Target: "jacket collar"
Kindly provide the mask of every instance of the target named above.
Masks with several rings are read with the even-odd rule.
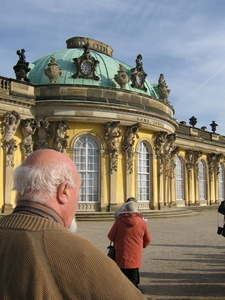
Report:
[[[28,200],[21,200],[19,201],[18,201],[17,205],[13,211],[13,214],[23,214],[35,216],[52,220],[61,224],[64,225],[64,223],[62,219],[58,213],[49,207],[43,204],[35,202]]]

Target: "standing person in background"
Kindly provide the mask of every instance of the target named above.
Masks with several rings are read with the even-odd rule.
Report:
[[[119,214],[112,227],[108,234],[109,239],[114,242],[116,257],[116,262],[121,270],[134,285],[139,289],[138,285],[140,282],[139,273],[139,269],[142,263],[142,256],[143,248],[146,248],[151,241],[152,240],[150,235],[146,221],[143,219],[143,215],[137,212],[137,204],[133,201],[129,201],[124,206],[124,211]]]
[[[125,204],[131,201],[135,202],[136,204],[137,202],[137,201],[134,197],[130,197],[125,201],[127,202],[123,204],[115,213],[115,219],[118,217],[119,213],[123,212],[124,210]]]
[[[34,151],[14,172],[14,183],[17,194],[17,205],[12,214],[0,218],[0,299],[5,300],[27,299],[38,300],[82,300],[86,299],[99,300],[130,300],[145,299],[142,295],[122,273],[114,262],[95,245],[81,236],[75,234],[76,224],[74,219],[77,207],[81,180],[74,162],[66,155],[57,151],[47,149]]]

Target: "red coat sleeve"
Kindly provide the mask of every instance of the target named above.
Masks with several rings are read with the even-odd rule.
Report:
[[[107,236],[111,242],[112,241],[115,242],[116,235],[117,231],[117,227],[118,221],[116,220],[110,230]]]
[[[145,230],[143,238],[143,248],[145,248],[149,245],[147,244],[150,244],[152,240],[152,238],[148,229],[147,222],[145,221],[144,220],[145,224]]]

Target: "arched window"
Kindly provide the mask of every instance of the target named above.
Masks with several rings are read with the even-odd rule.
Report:
[[[200,200],[206,200],[206,169],[205,162],[202,160],[200,160],[199,165],[199,182],[200,196]]]
[[[77,139],[74,146],[74,161],[76,164],[82,180],[82,184],[80,192],[79,202],[83,203],[94,202],[99,202],[99,160],[100,162],[99,153],[99,147],[96,141],[92,137],[86,136],[82,136]]]
[[[176,200],[184,200],[184,174],[183,161],[181,157],[177,157],[176,160]]]
[[[222,163],[220,163],[219,166],[219,173],[218,177],[219,187],[219,199],[222,200],[224,199],[224,167]]]
[[[140,142],[138,148],[138,199],[140,202],[143,201],[150,201],[150,153],[148,145],[144,142]]]

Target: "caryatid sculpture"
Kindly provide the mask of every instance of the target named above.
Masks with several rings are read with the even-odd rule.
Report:
[[[112,122],[108,122],[103,125],[104,135],[108,148],[110,156],[110,172],[112,175],[113,171],[117,171],[118,152],[119,148],[119,142],[118,138],[121,136],[121,132],[118,126],[119,126],[120,122],[118,121],[114,121]]]
[[[39,127],[36,120],[32,118],[30,119],[26,119],[22,121],[22,128],[21,128],[23,136],[22,148],[24,153],[24,157],[27,158],[32,152],[33,154],[33,145],[34,143],[32,137],[34,134],[37,128]]]
[[[67,134],[67,129],[71,129],[66,121],[59,121],[57,122],[56,135],[54,141],[54,146],[53,144],[54,149],[60,152],[65,153],[66,149],[68,146],[68,140],[69,136]]]
[[[3,120],[2,133],[3,137],[2,138],[3,146],[2,146],[6,151],[6,166],[14,166],[14,153],[17,148],[16,141],[14,138],[14,136],[19,125],[21,118],[20,114],[15,111],[11,111],[13,112],[8,112],[3,115]]]
[[[53,134],[52,130],[52,126],[50,122],[49,122],[47,118],[42,119],[37,121],[38,128],[37,132],[38,138],[35,146],[35,150],[42,149],[48,149],[48,142],[51,137],[52,139]]]
[[[126,127],[124,136],[123,137],[122,146],[123,144],[123,149],[126,151],[127,155],[127,169],[131,175],[132,171],[133,173],[133,150],[134,152],[133,146],[135,141],[134,140],[135,137],[139,139],[138,131],[141,126],[141,124],[140,123],[136,123],[136,124],[129,126]]]

